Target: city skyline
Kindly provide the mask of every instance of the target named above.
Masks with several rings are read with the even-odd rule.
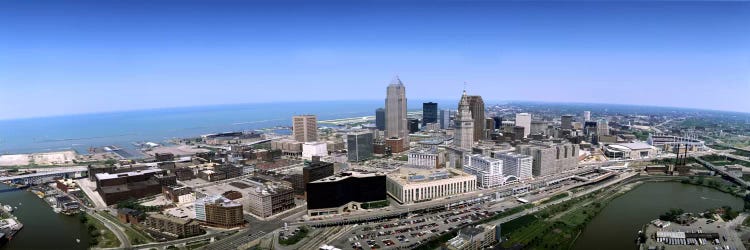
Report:
[[[746,24],[750,17],[750,2],[699,3],[520,3],[437,3],[427,6],[415,3],[370,4],[366,3],[303,5],[290,6],[264,3],[238,3],[210,4],[198,1],[176,6],[167,2],[131,2],[133,8],[125,8],[119,3],[67,2],[42,5],[25,2],[4,1],[0,6],[1,36],[12,38],[0,40],[0,118],[5,119],[175,107],[253,103],[334,100],[378,100],[383,88],[394,75],[399,75],[410,88],[410,99],[453,99],[465,80],[471,93],[482,95],[485,100],[507,100],[626,104],[750,112],[750,100],[741,95],[750,92],[750,60],[750,36]],[[228,90],[243,95],[226,95]]]

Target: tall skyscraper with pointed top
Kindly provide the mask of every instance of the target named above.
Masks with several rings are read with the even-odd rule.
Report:
[[[405,87],[397,75],[387,88],[387,95],[385,101],[385,114],[386,130],[385,132],[386,138],[391,138],[395,137],[403,139],[404,145],[408,145],[408,139],[407,117],[406,113],[407,109],[407,99],[405,93]]]
[[[469,103],[469,98],[464,90],[460,101],[458,106],[458,110],[456,115],[455,122],[454,137],[453,142],[456,147],[463,149],[469,150],[472,148],[474,140],[473,141],[474,131],[474,120],[472,117],[472,112]]]

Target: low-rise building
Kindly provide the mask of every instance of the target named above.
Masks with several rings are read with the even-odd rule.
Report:
[[[410,203],[423,201],[440,198],[473,191],[477,188],[477,177],[454,169],[431,170],[412,168],[405,168],[403,167],[386,175],[386,189],[388,194],[395,200],[400,203]]]
[[[165,186],[162,188],[162,192],[168,200],[180,204],[185,204],[193,202],[196,200],[196,196],[191,187],[183,186],[173,185],[171,186]]]
[[[450,250],[479,250],[493,245],[497,242],[498,237],[495,225],[483,224],[475,227],[467,227],[459,230],[457,236],[449,240],[446,244],[446,248]]]
[[[643,159],[654,158],[656,155],[656,148],[652,146],[645,143],[639,142],[633,143],[623,143],[609,144],[604,147],[604,155],[610,158],[627,159]]]
[[[154,232],[160,235],[164,234],[173,238],[181,238],[190,237],[203,234],[204,232],[200,225],[197,221],[190,219],[186,219],[155,213],[149,213],[143,224],[145,226],[152,232]]]
[[[80,189],[77,185],[73,180],[74,179],[59,179],[57,180],[56,181],[56,187],[62,191],[66,193],[73,191],[80,190]]]
[[[118,220],[122,223],[140,224],[141,220],[142,222],[144,218],[144,213],[140,211],[131,209],[129,208],[121,208],[117,210],[117,214]]]

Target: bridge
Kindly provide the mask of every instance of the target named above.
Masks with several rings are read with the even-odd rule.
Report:
[[[57,178],[77,178],[85,176],[87,172],[87,167],[83,166],[78,166],[76,167],[62,168],[57,168],[52,171],[40,171],[36,173],[20,175],[0,177],[0,182],[4,182],[9,181],[16,184],[28,185],[29,184],[41,184],[51,182]]]

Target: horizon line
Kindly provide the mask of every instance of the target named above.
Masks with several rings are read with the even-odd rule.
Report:
[[[380,101],[376,99],[337,99],[335,100],[311,100],[289,101],[271,101],[251,102],[233,103],[215,104],[193,105],[184,105],[160,107],[146,108],[127,109],[104,111],[85,112],[64,114],[60,114],[33,116],[6,118],[0,117],[0,122],[9,121],[27,120],[76,116],[97,115],[134,112],[149,111],[206,107],[212,107],[231,106],[255,104],[301,103],[320,102],[327,102]],[[493,105],[501,105],[501,103],[532,103],[555,104],[599,105],[616,105],[640,107],[666,108],[683,109],[701,111],[723,112],[745,114],[750,115],[750,111],[723,110],[702,108],[682,107],[670,106],[648,105],[636,104],[614,103],[590,102],[574,102],[552,101],[516,100],[485,100],[486,106]],[[413,99],[416,101],[448,101],[452,99],[423,99]],[[461,99],[457,97],[455,100]],[[408,106],[408,98],[407,103]]]

